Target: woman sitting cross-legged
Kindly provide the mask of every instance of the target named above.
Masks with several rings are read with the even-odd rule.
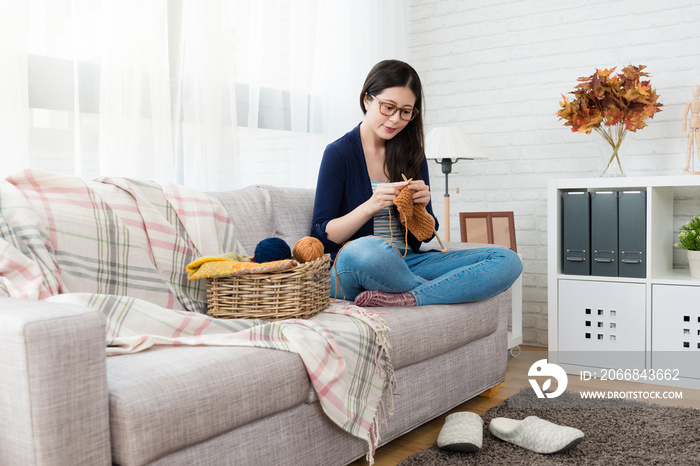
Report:
[[[419,247],[434,235],[421,241],[401,224],[394,202],[405,186],[412,191],[412,202],[424,207],[436,231],[438,224],[432,210],[427,161],[425,157],[422,117],[422,86],[418,75],[410,65],[396,60],[386,60],[375,65],[368,75],[360,94],[360,105],[365,116],[360,124],[341,138],[327,146],[320,167],[316,191],[311,235],[320,239],[335,262],[331,270],[331,295],[355,301],[358,306],[407,306],[478,301],[495,296],[509,288],[521,273],[522,265],[518,255],[506,248],[492,247],[443,252],[437,251],[422,252]]]

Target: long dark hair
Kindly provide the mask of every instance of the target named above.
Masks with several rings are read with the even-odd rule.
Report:
[[[374,99],[374,95],[381,94],[385,89],[393,87],[409,87],[416,97],[415,108],[419,111],[413,120],[409,122],[403,130],[393,138],[386,141],[385,152],[385,168],[391,182],[403,181],[401,174],[405,174],[407,178],[421,179],[420,166],[425,156],[422,114],[422,86],[417,72],[407,63],[397,60],[385,60],[378,63],[372,68],[367,76],[360,95],[360,104],[362,111],[366,114],[364,103],[365,96],[370,101]]]

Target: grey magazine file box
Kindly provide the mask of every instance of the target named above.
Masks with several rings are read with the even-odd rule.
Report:
[[[591,275],[614,277],[618,276],[618,192],[591,192]]]
[[[618,204],[619,211],[618,218],[619,249],[620,253],[619,272],[619,277],[646,278],[647,253],[646,248],[646,191],[625,191],[620,193]]]
[[[579,275],[590,275],[590,195],[586,192],[562,192],[562,256],[562,270],[564,274]]]

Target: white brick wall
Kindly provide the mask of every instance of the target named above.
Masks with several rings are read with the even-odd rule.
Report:
[[[546,187],[548,178],[598,176],[603,167],[606,148],[597,134],[585,135],[573,134],[555,116],[561,96],[574,89],[578,77],[591,75],[596,68],[645,64],[664,107],[643,131],[628,134],[623,163],[629,175],[679,174],[685,164],[685,140],[681,131],[681,118],[686,103],[692,98],[691,86],[700,82],[700,4],[692,0],[621,0],[593,0],[586,2],[539,0],[411,0],[409,11],[409,59],[422,77],[426,100],[425,111],[426,130],[439,125],[460,125],[488,153],[489,161],[459,162],[450,178],[452,239],[459,239],[458,211],[511,210],[515,212],[518,248],[524,259],[524,343],[547,345],[547,252]],[[442,212],[443,176],[437,163],[431,169],[436,212]]]

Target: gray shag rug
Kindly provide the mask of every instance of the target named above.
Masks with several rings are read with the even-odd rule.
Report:
[[[577,393],[566,392],[557,398],[543,400],[537,399],[532,389],[527,388],[484,413],[484,436],[482,449],[475,453],[465,453],[442,451],[434,444],[425,450],[402,460],[400,466],[500,465],[649,465],[700,465],[700,410],[680,407],[662,407],[641,402],[620,400],[581,400]],[[523,419],[531,414],[556,424],[574,427],[584,431],[585,437],[582,442],[566,452],[550,455],[538,454],[498,439],[491,434],[488,428],[489,421],[496,417]]]

